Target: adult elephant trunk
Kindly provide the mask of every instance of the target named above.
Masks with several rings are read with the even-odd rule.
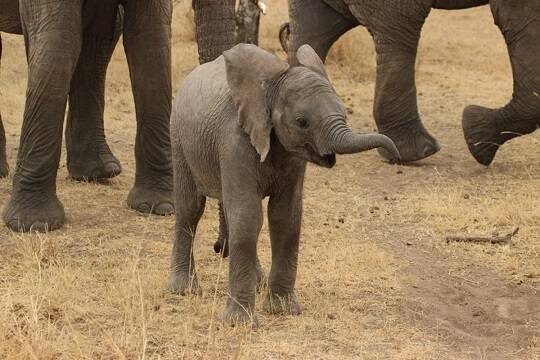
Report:
[[[499,147],[507,141],[513,138],[533,132],[540,126],[540,43],[538,39],[540,35],[540,2],[536,1],[522,2],[516,2],[505,0],[491,0],[490,5],[496,22],[504,36],[508,47],[514,82],[513,96],[510,102],[502,108],[494,110],[478,106],[470,106],[465,109],[463,115],[463,128],[466,141],[471,153],[480,164],[488,165],[492,162]]]
[[[235,16],[235,0],[193,0],[193,7],[195,15],[196,33],[199,56],[199,62],[202,64],[213,60],[220,56],[224,51],[229,49],[236,44],[235,27],[236,27]]]
[[[378,148],[386,152],[387,158],[391,159],[391,161],[396,162],[400,160],[400,154],[394,142],[388,137],[384,135],[375,133],[365,134],[356,134],[346,125],[344,121],[340,121],[331,125],[330,129],[326,134],[326,139],[321,146],[319,146],[321,152],[325,153],[348,154],[352,154]]]

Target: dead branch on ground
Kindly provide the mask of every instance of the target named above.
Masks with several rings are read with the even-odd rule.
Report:
[[[456,234],[446,236],[446,243],[455,242],[467,242],[480,243],[503,244],[510,244],[513,237],[519,232],[519,227],[515,227],[512,232],[506,234],[500,235],[497,231],[490,235],[486,235],[468,234],[464,235]]]

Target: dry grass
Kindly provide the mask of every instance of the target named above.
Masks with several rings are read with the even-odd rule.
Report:
[[[210,249],[217,232],[216,205],[212,200],[200,225],[195,250],[200,279],[204,292],[202,297],[177,297],[164,290],[174,218],[143,217],[125,208],[125,198],[133,180],[134,113],[125,56],[120,45],[111,64],[107,86],[106,125],[111,148],[124,165],[125,172],[108,186],[70,182],[62,159],[57,188],[68,217],[64,230],[45,235],[18,235],[0,227],[0,358],[187,358],[297,358],[436,359],[540,358],[540,345],[537,319],[540,266],[540,206],[537,190],[540,185],[539,133],[506,144],[489,170],[478,166],[468,154],[458,125],[461,109],[470,102],[499,107],[507,100],[512,87],[505,47],[487,8],[469,11],[432,13],[425,28],[418,61],[419,104],[426,123],[443,144],[442,152],[418,166],[396,167],[383,164],[375,153],[340,158],[334,171],[309,166],[306,185],[305,210],[297,294],[305,310],[300,317],[273,317],[260,312],[262,323],[260,330],[223,327],[218,321],[227,293],[227,262],[214,255]],[[373,47],[365,29],[356,29],[335,45],[328,62],[329,73],[352,113],[350,123],[358,130],[370,130],[374,74]],[[22,39],[5,35],[0,104],[6,125],[10,163],[14,165],[24,99],[26,69]],[[188,1],[181,2],[175,10],[173,65],[175,86],[196,65],[197,57]],[[522,228],[511,247],[443,243],[444,234],[450,231],[485,232],[516,225]],[[275,29],[288,17],[284,1],[279,0],[264,19],[261,44],[281,55]],[[269,235],[264,227],[259,248],[264,268],[269,269]],[[8,197],[11,179],[0,181],[0,200]]]

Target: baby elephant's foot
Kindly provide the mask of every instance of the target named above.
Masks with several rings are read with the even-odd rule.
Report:
[[[223,314],[223,322],[231,326],[240,325],[250,325],[254,328],[257,328],[259,325],[258,319],[254,312],[254,306],[244,305],[246,304],[241,304],[234,299],[229,298]]]
[[[159,215],[170,215],[174,213],[174,207],[172,197],[172,191],[159,191],[146,188],[140,185],[137,185],[133,187],[128,196],[127,201],[129,207],[143,213],[149,213]]]
[[[11,230],[19,232],[44,232],[56,230],[63,226],[65,215],[63,206],[55,194],[44,194],[29,192],[19,192],[12,195],[3,212],[3,219],[6,224]]]
[[[264,310],[271,314],[296,315],[301,314],[302,310],[299,304],[295,294],[293,292],[283,295],[279,295],[270,291],[269,290],[267,296],[263,305]]]
[[[191,275],[187,272],[179,272],[177,273],[171,273],[168,280],[167,285],[167,289],[176,294],[182,295],[183,296],[191,294],[196,295],[202,295],[202,290],[199,285],[196,274]]]
[[[391,138],[394,142],[399,151],[401,157],[400,162],[404,163],[417,161],[428,157],[438,152],[441,148],[437,141],[425,128],[420,120],[418,120],[400,126],[387,131],[381,131],[381,133]],[[379,147],[378,151],[386,159],[391,160],[392,156],[385,150]]]

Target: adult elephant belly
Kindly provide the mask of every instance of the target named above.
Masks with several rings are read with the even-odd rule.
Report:
[[[68,96],[70,104],[67,127],[68,166],[73,177],[87,176],[88,164],[102,166],[106,171],[118,172],[119,165],[110,152],[104,138],[102,118],[105,70],[116,41],[116,2],[96,0],[84,1],[19,0],[21,17],[28,54],[29,80],[17,163],[11,196],[4,209],[3,218],[7,225],[15,231],[46,231],[61,227],[64,221],[64,209],[56,194],[56,178],[61,148],[63,120]],[[170,0],[139,1],[127,0],[121,2],[125,9],[124,44],[129,65],[135,102],[137,123],[135,183],[128,197],[128,205],[140,211],[168,214],[173,212],[171,192],[172,182],[169,133],[168,128],[171,99],[170,68],[170,26],[172,9]],[[90,174],[92,178],[102,174]]]

